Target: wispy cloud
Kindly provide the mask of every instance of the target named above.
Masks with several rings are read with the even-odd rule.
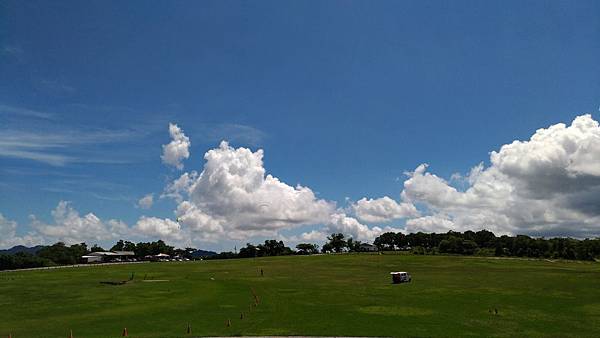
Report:
[[[52,95],[63,96],[68,96],[73,94],[76,92],[76,88],[63,82],[64,81],[56,80],[42,79],[35,84],[36,88],[41,91]]]
[[[27,168],[7,167],[5,168],[1,168],[0,171],[1,172],[7,175],[16,176],[38,176],[51,177],[74,178],[83,178],[88,179],[94,176],[87,174],[63,173],[65,172],[47,170],[47,168],[41,169]]]
[[[53,179],[48,181],[48,185],[40,189],[43,191],[62,194],[67,194],[88,195],[98,200],[116,201],[135,202],[135,198],[131,197],[130,194],[131,187],[123,184],[91,178],[81,179],[74,178],[72,179]]]
[[[47,154],[42,152],[36,151],[28,151],[20,150],[13,148],[5,148],[0,145],[0,156],[5,157],[17,158],[31,160],[41,162],[55,166],[64,166],[67,162],[71,162],[75,159],[65,155],[53,154]]]
[[[21,54],[23,53],[23,49],[17,46],[6,45],[1,48],[3,54]]]
[[[14,45],[5,45],[1,47],[0,48],[0,55],[3,55],[8,57],[13,58],[18,61],[23,61],[24,53],[25,55],[24,51],[21,47]]]
[[[90,131],[78,130],[57,131],[52,133],[48,132],[38,132],[11,130],[0,130],[0,157],[7,157],[31,160],[40,162],[55,166],[63,166],[68,163],[72,162],[87,163],[129,163],[129,161],[118,159],[96,157],[86,156],[81,154],[81,147],[117,142],[121,142],[132,137],[132,132],[127,130],[107,131],[109,130],[94,130]]]
[[[267,136],[266,133],[254,127],[248,125],[227,123],[217,124],[218,123],[212,124],[206,123],[192,129],[195,136],[203,141],[214,142],[218,142],[222,140],[226,140],[233,143],[244,145],[259,146]]]
[[[30,109],[1,104],[0,105],[0,115],[14,115],[44,119],[52,119],[56,116],[51,113]]]

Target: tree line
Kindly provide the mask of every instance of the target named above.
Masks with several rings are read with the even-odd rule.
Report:
[[[210,259],[250,258],[272,256],[297,255],[308,255],[322,253],[330,253],[353,252],[369,251],[362,246],[363,242],[355,240],[351,237],[346,237],[341,233],[334,233],[326,237],[327,241],[322,247],[313,243],[301,243],[295,246],[295,250],[289,247],[285,246],[284,242],[280,240],[265,240],[263,244],[254,245],[248,242],[245,247],[240,248],[239,253],[229,251],[220,253],[216,255],[206,258]]]
[[[93,245],[90,249],[85,242],[68,246],[62,241],[52,245],[43,247],[34,254],[22,252],[11,254],[0,254],[0,270],[19,269],[23,268],[46,267],[60,265],[71,265],[81,263],[81,257],[92,252],[101,252],[107,250],[97,245]],[[197,250],[194,248],[176,249],[172,246],[167,245],[164,241],[160,240],[153,242],[144,242],[134,243],[129,241],[119,240],[116,244],[111,247],[109,251],[133,251],[136,259],[142,259],[149,255],[156,255],[160,253],[192,259],[194,254]]]
[[[497,236],[492,232],[487,230],[458,232],[452,231],[445,233],[425,233],[421,232],[406,234],[399,232],[386,232],[375,238],[373,245],[377,251],[406,251],[413,254],[426,255],[443,254],[539,258],[581,260],[594,260],[600,257],[600,238],[582,240],[570,238],[534,238],[524,235],[509,236],[507,235]],[[211,259],[246,258],[270,256],[291,255],[301,255],[321,253],[361,252],[375,250],[370,245],[346,236],[341,233],[334,233],[329,236],[321,248],[317,244],[305,243],[298,244],[294,250],[284,245],[283,241],[267,240],[262,244],[255,245],[248,243],[237,252],[223,252],[209,258]]]
[[[534,238],[524,235],[509,236],[505,235],[498,236],[488,230],[439,233],[416,233],[404,234],[400,232],[386,232],[375,238],[373,245],[379,251],[406,251],[416,254],[443,254],[520,257],[580,260],[594,260],[600,257],[600,238],[582,240],[570,238]],[[332,253],[373,251],[374,247],[340,233],[332,233],[321,247],[312,243],[300,243],[293,249],[285,245],[283,241],[271,239],[256,245],[248,243],[238,251],[228,251],[215,254],[191,248],[177,249],[161,240],[153,242],[142,242],[136,243],[121,240],[111,247],[109,251],[134,251],[136,259],[142,259],[147,256],[161,253],[193,259],[201,256],[206,259],[250,258],[272,256],[297,255],[307,255],[320,253]],[[101,247],[95,245],[88,249],[86,242],[68,246],[61,241],[53,245],[44,247],[35,254],[21,252],[9,255],[0,253],[0,270],[78,264],[81,260],[81,256],[98,251],[106,251]]]
[[[570,238],[534,238],[524,235],[509,236],[505,235],[498,237],[491,231],[483,230],[477,232],[471,231],[459,232],[451,231],[444,233],[425,233],[421,232],[408,234],[389,232],[383,234],[375,239],[374,244],[381,250],[409,250],[416,254],[447,254],[493,256],[520,257],[578,260],[593,260],[600,257],[600,238],[582,240]]]

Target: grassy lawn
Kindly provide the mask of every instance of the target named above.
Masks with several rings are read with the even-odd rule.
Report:
[[[211,335],[444,336],[600,336],[600,263],[460,257],[362,254],[348,255],[302,256],[176,263],[154,263],[6,273],[0,273],[0,337],[12,333],[13,337],[65,337],[71,328],[75,337],[118,337],[126,326],[131,337],[183,337],[190,322],[194,336]],[[398,270],[412,272],[413,283],[392,286],[388,272]],[[101,281],[127,280],[135,272],[135,280],[124,285],[105,285]],[[260,299],[260,305],[253,307],[253,288]],[[498,308],[498,315],[488,313],[493,308]],[[169,280],[152,282],[143,281],[144,277],[148,280]],[[266,274],[260,277],[261,267]],[[232,326],[225,326],[229,318]]]

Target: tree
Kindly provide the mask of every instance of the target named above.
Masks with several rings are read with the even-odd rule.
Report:
[[[111,251],[123,251],[124,249],[124,242],[121,238],[110,250]]]
[[[470,255],[474,254],[478,247],[476,242],[471,240],[465,240],[459,237],[452,235],[447,238],[441,241],[438,247],[439,253],[446,253],[461,254]]]
[[[395,244],[396,234],[392,232],[386,232],[377,237],[374,242],[374,245],[378,247],[379,250],[394,250],[395,246]]]
[[[47,259],[57,264],[62,264],[67,265],[79,263],[81,256],[87,253],[87,247],[86,243],[76,244],[69,247],[62,242],[59,242],[51,246],[47,246],[41,249],[37,252],[37,256]]]
[[[11,255],[0,254],[0,270],[20,269],[50,266],[56,265],[48,259],[36,256],[29,253],[19,252]]]
[[[480,248],[481,247],[490,248],[495,247],[495,243],[496,237],[493,232],[491,232],[487,230],[481,230],[477,232],[476,231],[474,238],[474,240]]]
[[[308,254],[314,254],[318,253],[318,244],[301,243],[297,245],[296,248],[297,249],[299,254],[307,255]]]
[[[333,251],[333,246],[329,243],[325,243],[321,249],[321,252],[324,253],[328,253]]]
[[[258,253],[257,247],[247,242],[246,247],[240,248],[238,256],[241,258],[246,258],[257,257]]]
[[[135,251],[135,249],[136,245],[133,243],[129,241],[125,241],[121,239],[115,245],[111,247],[110,251]]]
[[[90,252],[100,252],[107,251],[98,245],[96,244],[95,244],[91,247]]]
[[[137,257],[142,258],[148,255],[157,255],[163,253],[170,255],[174,255],[174,247],[166,245],[164,241],[160,240],[154,242],[141,242],[136,244],[134,251]]]
[[[269,240],[265,240],[264,244],[258,245],[257,249],[261,252],[262,255],[267,256],[274,256],[287,255],[292,253],[291,249],[284,245],[283,241]]]
[[[86,243],[79,243],[81,244],[76,244],[71,246],[70,248],[72,252],[73,255],[77,257],[77,259],[81,258],[81,256],[85,255],[88,253],[89,253]]]
[[[418,232],[416,233],[412,233],[406,236],[406,239],[409,245],[414,247],[415,246],[420,246],[429,248],[431,247],[430,240],[428,234],[422,232]]]
[[[348,238],[347,243],[348,251],[353,252],[360,252],[361,250],[361,246],[362,242],[360,241],[354,240],[352,237]]]
[[[406,236],[401,232],[397,232],[399,233],[395,233],[394,238],[394,244],[397,249],[407,246],[408,242],[407,244]]]
[[[328,243],[331,247],[331,249],[337,253],[339,253],[343,251],[343,249],[347,247],[347,243],[345,239],[345,236],[341,233],[334,233],[327,237],[327,238],[329,242]]]
[[[136,247],[135,243],[129,241],[125,241],[123,247],[123,251],[135,251]]]

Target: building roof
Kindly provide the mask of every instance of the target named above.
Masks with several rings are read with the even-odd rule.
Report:
[[[116,254],[122,256],[132,256],[136,254],[132,251],[112,251]]]
[[[113,256],[117,255],[113,252],[108,251],[105,251],[101,252],[92,252],[87,255],[91,256]]]
[[[87,256],[132,256],[136,254],[132,251],[103,251],[101,252],[92,252],[86,255]]]

